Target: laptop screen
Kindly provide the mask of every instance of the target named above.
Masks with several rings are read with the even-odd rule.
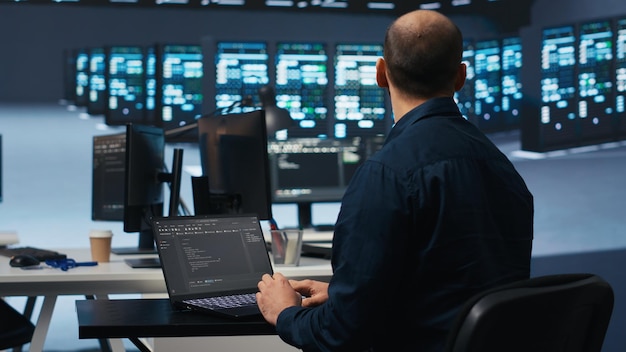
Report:
[[[153,228],[163,271],[170,297],[174,299],[183,299],[213,296],[231,292],[236,293],[256,291],[257,284],[264,273],[272,274],[272,268],[259,220],[255,215],[212,215],[206,216],[159,218],[153,220]]]

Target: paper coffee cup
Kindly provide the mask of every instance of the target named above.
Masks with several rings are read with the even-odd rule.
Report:
[[[111,230],[91,230],[89,233],[92,260],[99,262],[110,262],[111,245],[112,239],[113,234]]]

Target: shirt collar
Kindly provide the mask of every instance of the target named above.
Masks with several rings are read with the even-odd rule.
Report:
[[[457,105],[452,97],[436,97],[428,100],[422,104],[416,107],[404,115],[393,127],[390,132],[390,136],[399,134],[407,127],[423,119],[435,116],[455,116],[462,117]]]

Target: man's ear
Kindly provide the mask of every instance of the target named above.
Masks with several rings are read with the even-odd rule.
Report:
[[[457,75],[454,88],[455,88],[455,92],[460,91],[463,87],[465,83],[466,79],[466,73],[467,67],[465,63],[460,63],[457,73]]]
[[[376,63],[376,77],[377,85],[382,88],[388,88],[389,86],[387,78],[386,69],[386,64],[383,58],[379,58]]]

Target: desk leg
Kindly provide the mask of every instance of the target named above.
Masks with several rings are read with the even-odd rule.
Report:
[[[125,348],[121,339],[109,339],[109,343],[111,347],[112,352],[124,352],[125,350]]]
[[[57,296],[45,296],[43,302],[30,345],[29,352],[38,352],[43,351],[43,347],[50,323],[52,315],[53,310],[56,302]]]
[[[129,340],[138,348],[140,352],[153,352],[152,349],[148,348],[141,340],[140,338],[133,337],[129,337]]]

